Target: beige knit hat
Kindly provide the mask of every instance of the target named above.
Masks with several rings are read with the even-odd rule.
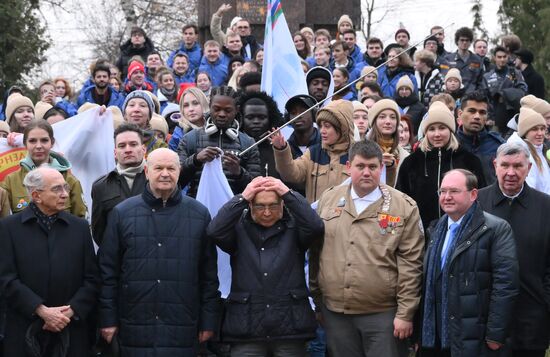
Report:
[[[168,135],[168,129],[169,131],[168,125],[165,119],[165,118],[158,114],[154,113],[150,121],[151,129],[159,131],[163,133],[165,137]]]
[[[100,106],[96,103],[86,102],[80,106],[77,111],[78,114],[80,114],[86,111]]]
[[[361,77],[365,75],[370,72],[375,75],[378,80],[378,73],[376,67],[370,66],[365,66],[361,71],[360,77],[361,75]],[[364,81],[364,78],[363,79]]]
[[[124,123],[124,118],[122,112],[118,106],[111,106],[107,107],[107,110],[111,111],[112,115],[114,129],[118,128],[118,127]]]
[[[16,92],[9,96],[7,100],[5,112],[6,121],[9,126],[10,122],[13,113],[19,108],[25,106],[31,107],[34,113],[34,106],[30,98],[24,96]]]
[[[337,26],[338,30],[340,26],[340,25],[345,22],[349,23],[353,29],[353,22],[349,16],[350,15],[345,14],[343,15],[342,15],[338,21]]]
[[[450,68],[445,77],[444,81],[445,83],[448,79],[453,78],[457,79],[460,83],[461,85],[462,83],[462,78],[459,70],[455,68]]]
[[[10,128],[7,122],[2,120],[0,120],[0,132],[4,132],[9,134],[10,132]]]
[[[400,115],[400,111],[398,106],[396,102],[390,99],[382,99],[375,103],[370,109],[368,113],[369,125],[372,128],[374,125],[375,120],[379,114],[383,111],[388,109],[392,110],[396,113],[399,125]]]
[[[537,112],[542,115],[546,115],[545,114],[550,112],[550,103],[533,95],[528,95],[521,98],[520,103],[522,107],[527,107]]]
[[[354,100],[356,101],[352,101],[353,107],[353,111],[363,111],[367,113],[369,112],[368,108],[362,103],[358,101]]]
[[[546,126],[545,120],[541,114],[530,108],[526,107],[521,107],[519,116],[518,125],[518,135],[523,138],[527,133],[530,130],[534,127],[539,126],[537,125],[542,125]]]
[[[428,111],[426,118],[422,122],[421,128],[422,130],[422,134],[425,134],[429,126],[436,123],[440,123],[446,125],[454,134],[456,131],[456,124],[455,119],[453,114],[443,102],[437,101],[431,104]]]
[[[407,87],[412,91],[410,92],[414,92],[414,86],[410,78],[406,75],[404,75],[399,79],[397,83],[396,88],[398,90],[402,87]]]
[[[38,119],[43,119],[46,112],[53,107],[52,105],[46,102],[40,101],[38,101],[35,105],[35,119],[40,120]]]

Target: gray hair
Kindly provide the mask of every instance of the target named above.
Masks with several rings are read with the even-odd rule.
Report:
[[[44,189],[45,185],[44,181],[43,172],[37,168],[35,168],[26,174],[23,181],[23,184],[27,191],[29,196],[32,196],[33,192]]]
[[[529,162],[530,158],[530,154],[529,150],[526,146],[521,143],[512,142],[508,142],[499,146],[497,150],[496,157],[513,155],[520,154],[524,154],[525,157]]]

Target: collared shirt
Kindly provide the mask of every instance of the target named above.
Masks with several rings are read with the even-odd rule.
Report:
[[[455,223],[459,225],[460,227],[461,221],[462,221],[464,216],[462,216],[457,222],[453,221],[449,216],[447,225],[448,223],[447,231],[445,237],[444,243],[442,248],[441,251],[442,259],[443,257],[443,253],[447,251],[447,246],[452,242],[449,242],[450,229],[451,225]]]
[[[351,197],[357,213],[359,215],[374,202],[382,197],[382,193],[378,187],[374,190],[368,194],[362,197],[359,197],[352,185],[351,190]]]
[[[520,191],[516,194],[512,196],[507,195],[501,190],[503,196],[509,199],[514,199],[518,197],[522,192],[524,187],[524,185],[522,185],[522,187]]]

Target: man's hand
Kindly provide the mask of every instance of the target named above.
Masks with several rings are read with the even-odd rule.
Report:
[[[198,153],[196,155],[196,160],[202,163],[209,162],[220,156],[222,152],[219,148],[215,147],[206,147],[206,148],[202,150]]]
[[[255,196],[258,192],[264,191],[264,186],[263,186],[267,181],[268,183],[269,178],[261,176],[257,176],[259,177],[256,177],[247,185],[245,189],[242,193],[243,198],[248,202],[252,202]]]
[[[214,334],[214,332],[212,331],[200,331],[199,334],[198,339],[199,337],[199,343],[202,343],[212,338]]]
[[[274,148],[281,150],[285,148],[286,146],[286,141],[284,137],[281,132],[282,131],[278,131],[270,136],[270,141]],[[275,127],[274,129],[273,127],[271,133],[275,131]]]
[[[224,15],[223,14],[231,10],[232,6],[229,4],[222,4],[218,9],[215,14],[220,17]]]
[[[59,332],[65,328],[70,322],[70,318],[65,315],[63,312],[70,308],[70,306],[50,307],[46,307],[45,305],[41,305],[34,311],[45,323],[42,329],[48,330],[54,332]]]
[[[263,186],[265,191],[273,191],[280,197],[281,197],[285,194],[291,190],[280,180],[272,177],[267,177],[268,180],[265,182]]]
[[[101,335],[109,344],[111,343],[114,336],[117,332],[118,331],[118,327],[116,326],[114,326],[112,327],[101,328],[100,331]]]
[[[70,306],[69,307],[61,311],[64,315],[70,319],[74,316],[74,312]]]
[[[235,154],[229,152],[225,152],[222,158],[223,167],[228,171],[231,175],[236,176],[240,175],[241,171],[240,160]]]
[[[490,341],[486,341],[488,348],[492,350],[497,350],[501,348],[502,346],[502,345],[496,342]]]
[[[413,331],[413,323],[408,321],[405,321],[398,318],[394,318],[394,337],[398,338],[402,340],[407,338],[411,336]]]

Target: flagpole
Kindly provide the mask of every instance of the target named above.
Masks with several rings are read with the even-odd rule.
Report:
[[[308,113],[317,107],[319,107],[325,102],[354,84],[373,72],[378,70],[379,68],[388,63],[392,59],[389,59],[369,71],[355,80],[349,83],[345,86],[306,110],[284,124],[256,142],[254,144],[242,151],[237,156],[242,156],[252,149],[260,144],[269,138],[274,134],[291,124],[298,119],[304,115]],[[442,32],[446,29],[454,24],[454,22],[441,29],[427,36],[426,37],[398,53],[394,58],[398,57],[407,52],[412,48],[417,46],[422,43],[427,39],[437,34]]]

